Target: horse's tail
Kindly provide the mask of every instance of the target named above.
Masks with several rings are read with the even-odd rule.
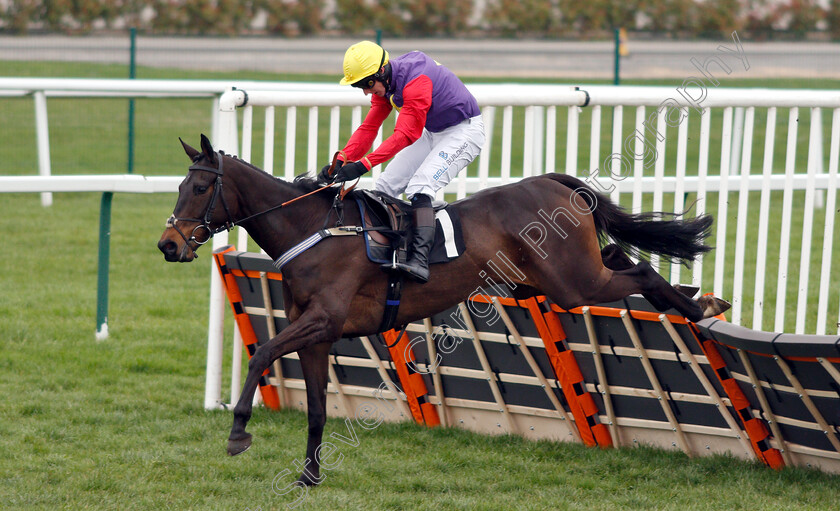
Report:
[[[548,174],[550,178],[577,192],[585,200],[592,215],[598,235],[604,242],[607,235],[626,252],[638,258],[644,252],[657,254],[668,260],[686,264],[694,260],[698,255],[710,251],[712,247],[705,244],[705,239],[709,236],[713,220],[712,215],[702,215],[688,219],[679,219],[680,214],[657,212],[634,214],[628,213],[621,207],[611,201],[609,197],[596,191],[580,180],[572,176],[563,174]]]

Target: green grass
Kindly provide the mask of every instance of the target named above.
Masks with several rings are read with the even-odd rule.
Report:
[[[54,206],[43,209],[36,194],[0,194],[0,229],[11,242],[0,287],[0,509],[285,509],[295,496],[273,493],[272,480],[304,455],[306,423],[303,413],[256,410],[249,427],[255,438],[253,449],[232,459],[224,451],[232,414],[202,410],[207,327],[209,251],[192,264],[166,264],[155,246],[174,204],[175,194],[140,195],[118,194],[114,197],[111,246],[110,339],[94,342],[97,233],[100,194],[56,193]],[[298,509],[802,509],[831,509],[836,506],[840,477],[803,469],[770,470],[758,465],[720,456],[688,460],[683,454],[646,448],[605,450],[507,437],[489,437],[451,429],[385,424],[369,432],[358,429],[360,446],[341,448],[344,460]],[[124,172],[126,101],[102,100],[79,105],[49,100],[55,174]],[[138,173],[164,175],[182,174],[187,164],[175,137],[184,136],[195,143],[199,132],[210,127],[207,101],[144,100],[138,102]],[[3,100],[0,114],[0,175],[34,173],[34,144],[31,100]],[[75,65],[65,70],[75,76],[116,75],[119,67]],[[204,77],[211,74],[142,70],[139,76]],[[21,74],[26,65],[0,63],[0,74]],[[330,418],[326,432],[344,432],[344,422]],[[162,122],[157,114],[161,107],[170,115]]]

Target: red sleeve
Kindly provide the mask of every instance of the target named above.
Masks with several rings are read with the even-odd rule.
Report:
[[[371,147],[374,140],[379,129],[392,110],[392,106],[388,100],[372,94],[371,104],[371,108],[362,123],[351,136],[343,150],[345,153],[348,161],[356,161],[362,158]]]
[[[428,112],[431,106],[432,88],[431,79],[425,75],[420,75],[405,86],[403,90],[403,105],[399,113],[393,135],[389,137],[373,152],[367,156],[365,164],[369,169],[393,157],[401,150],[415,142],[422,134]]]

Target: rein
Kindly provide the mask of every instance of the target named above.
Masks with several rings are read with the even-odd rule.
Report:
[[[301,199],[308,197],[325,189],[332,187],[333,182],[322,187],[275,206],[272,207],[260,212],[230,223],[230,228],[231,228],[248,220],[285,207]],[[220,232],[226,228],[223,226],[213,231],[213,234]]]
[[[289,200],[276,206],[267,209],[234,222],[230,222],[231,228],[236,225],[269,212],[277,210],[292,204],[297,201],[308,197],[333,186],[334,183],[329,183],[315,190]],[[342,151],[337,151],[334,155],[328,172],[330,176],[333,176],[338,160],[339,155],[346,159],[346,154]],[[348,193],[353,190],[358,183],[358,179],[353,185],[345,189],[343,183],[338,195],[340,200],[343,200]],[[219,228],[213,234],[220,232],[224,228]]]

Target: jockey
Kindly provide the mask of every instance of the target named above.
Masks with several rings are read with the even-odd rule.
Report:
[[[448,69],[421,52],[415,51],[390,59],[387,51],[371,41],[363,41],[351,46],[346,52],[343,65],[344,76],[339,83],[362,89],[365,95],[372,94],[371,107],[363,122],[352,135],[343,150],[346,159],[336,171],[334,182],[356,179],[374,166],[393,158],[375,184],[376,190],[395,197],[404,192],[410,200],[413,208],[414,227],[411,254],[406,263],[398,263],[398,268],[418,282],[425,283],[429,277],[429,254],[435,238],[435,221],[432,205],[436,192],[444,187],[479,154],[485,139],[483,120],[476,100],[459,79]],[[393,134],[372,152],[366,155],[384,121],[395,107],[399,112]],[[327,165],[320,173],[321,180],[330,181]]]

